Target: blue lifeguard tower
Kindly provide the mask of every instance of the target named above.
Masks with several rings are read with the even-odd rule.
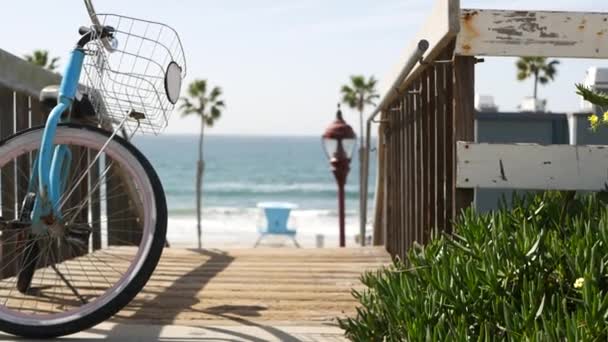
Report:
[[[292,210],[298,207],[296,204],[284,202],[263,202],[256,205],[265,213],[265,224],[258,226],[258,231],[260,235],[259,239],[255,242],[255,248],[262,242],[264,238],[271,235],[287,237],[291,239],[296,247],[301,248],[295,237],[296,235],[296,229],[293,227],[288,227],[289,217]]]

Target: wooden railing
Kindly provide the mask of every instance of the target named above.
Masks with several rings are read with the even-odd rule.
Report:
[[[61,79],[59,75],[33,65],[0,49],[0,139],[4,139],[20,131],[33,127],[44,125],[49,112],[38,100],[41,89],[48,85],[60,83]],[[4,221],[15,219],[21,207],[28,183],[33,155],[26,158],[19,158],[0,170],[0,207]],[[124,209],[130,206],[125,194],[106,202],[106,213],[122,225],[115,230],[108,232],[108,245],[138,244],[141,238],[135,221],[132,214]],[[18,255],[23,247],[18,241],[23,240],[20,232],[3,231],[0,237],[0,279],[12,276],[17,271]],[[85,207],[80,214],[85,222],[90,215],[93,227],[91,250],[102,248],[101,224],[103,215],[100,190],[96,188],[91,197],[91,205]],[[85,178],[66,204],[74,206],[81,202],[89,192],[91,185],[96,183],[101,175],[99,162],[88,174],[91,179]],[[76,170],[82,170],[92,163],[96,152],[79,148],[72,148],[72,161],[80,161],[80,165],[71,165]],[[105,188],[120,189],[121,176],[107,176],[113,183],[107,184]],[[55,255],[64,259],[76,257],[75,253],[71,250],[57,250]],[[124,232],[130,228],[134,232]],[[117,172],[112,169],[112,174]]]
[[[425,244],[434,234],[452,231],[453,221],[461,210],[472,205],[476,188],[530,189],[600,190],[608,180],[601,166],[607,156],[606,147],[556,145],[542,146],[475,143],[475,117],[474,100],[476,56],[530,56],[608,58],[608,36],[597,34],[596,40],[585,39],[585,32],[598,32],[605,29],[605,14],[596,13],[540,12],[460,9],[459,0],[435,0],[435,6],[428,22],[413,42],[429,41],[430,48],[418,65],[403,79],[403,65],[410,65],[402,61],[398,66],[402,71],[391,75],[385,81],[385,94],[380,106],[381,116],[379,131],[378,166],[374,230],[374,244],[384,244],[392,255],[404,257],[414,243]],[[508,168],[509,178],[505,177],[504,168]]]
[[[17,132],[33,127],[43,125],[48,114],[38,100],[38,95],[43,86],[59,83],[60,76],[31,65],[25,61],[0,50],[0,139],[5,139]],[[2,168],[0,185],[2,218],[6,220],[15,219],[24,197],[28,179],[22,175],[27,175],[31,166],[29,159],[21,158]],[[15,274],[18,261],[17,259],[18,249],[22,247],[17,243],[19,237],[17,232],[3,231],[0,240],[0,277],[4,278]]]
[[[404,92],[393,101],[382,114],[380,133],[382,155],[380,168],[384,173],[382,177],[384,212],[383,221],[375,223],[385,225],[387,250],[392,254],[403,256],[414,242],[425,244],[434,232],[451,231],[451,223],[457,212],[471,203],[473,199],[472,191],[457,189],[455,185],[455,161],[456,141],[474,139],[474,106],[473,102],[475,60],[471,57],[459,57],[452,59],[454,44],[451,42],[437,54],[436,59],[428,60],[421,66],[417,77],[411,79]]]

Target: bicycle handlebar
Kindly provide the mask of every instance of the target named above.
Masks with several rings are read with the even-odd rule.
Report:
[[[100,29],[103,29],[103,25],[101,25],[101,23],[94,8],[92,0],[84,0],[85,6],[86,8],[92,23],[94,26]],[[111,45],[107,38],[106,40],[106,38],[101,39],[101,40],[106,50],[111,51],[113,50]]]

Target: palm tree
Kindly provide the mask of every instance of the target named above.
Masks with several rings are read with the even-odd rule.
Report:
[[[27,61],[33,64],[44,68],[50,71],[55,71],[57,68],[57,63],[60,59],[59,57],[51,58],[49,61],[49,52],[46,50],[34,50],[32,54],[24,56]]]
[[[182,103],[180,107],[183,116],[188,116],[193,114],[199,116],[201,120],[201,129],[199,139],[198,159],[197,163],[196,182],[197,227],[198,241],[198,249],[202,248],[201,208],[202,194],[202,182],[205,164],[204,165],[203,153],[204,131],[205,126],[212,127],[217,120],[221,117],[222,111],[225,107],[224,101],[220,99],[222,92],[221,88],[215,87],[208,92],[207,80],[195,80],[189,86],[186,98],[182,98]]]
[[[363,137],[364,133],[363,126],[363,115],[364,111],[367,106],[375,106],[375,99],[379,98],[379,94],[377,94],[376,87],[377,81],[372,75],[367,81],[364,76],[356,75],[350,78],[351,82],[350,85],[345,85],[341,87],[342,98],[342,102],[349,106],[350,108],[358,111],[360,115],[360,150],[364,147],[365,141]]]
[[[553,60],[548,62],[546,57],[521,57],[516,64],[518,73],[517,74],[517,78],[520,82],[532,77],[534,78],[534,94],[533,96],[536,101],[538,92],[538,83],[544,85],[555,79],[557,72],[556,66],[560,63],[558,60]]]

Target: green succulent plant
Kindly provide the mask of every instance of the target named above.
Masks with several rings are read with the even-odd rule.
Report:
[[[583,99],[599,107],[603,114],[601,118],[595,114],[590,115],[589,118],[590,125],[592,130],[596,130],[602,125],[608,125],[608,94],[598,91],[580,84],[576,85],[577,90],[577,94],[583,97]]]
[[[396,260],[393,265],[379,271],[366,274],[361,278],[366,290],[352,292],[360,304],[355,317],[339,320],[340,325],[346,332],[346,336],[354,341],[602,341],[608,340],[608,211],[605,200],[606,194],[576,195],[566,192],[547,192],[535,196],[515,197],[511,209],[504,208],[492,213],[480,214],[471,209],[465,210],[455,225],[454,235],[439,236],[426,246],[417,246],[411,249],[406,260]]]

